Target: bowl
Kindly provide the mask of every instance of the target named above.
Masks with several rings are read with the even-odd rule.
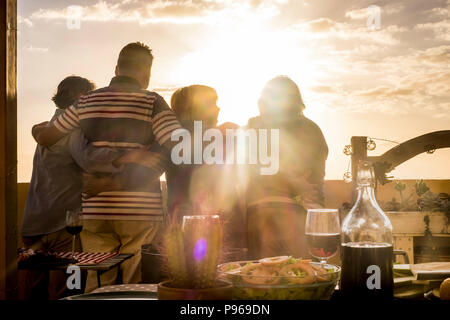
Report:
[[[232,285],[226,281],[222,281],[218,280],[212,288],[199,289],[195,289],[177,288],[172,286],[170,280],[162,282],[158,284],[158,291],[157,295],[159,300],[230,300],[232,297]]]
[[[314,270],[314,272],[286,272],[290,267],[286,264],[273,267],[268,267],[268,273],[264,268],[268,266],[262,266],[256,259],[249,261],[241,261],[225,263],[218,266],[218,272],[220,278],[233,284],[233,299],[242,300],[329,300],[331,297],[339,280],[341,270],[339,266],[309,262],[303,262],[302,269],[307,270]],[[253,270],[259,270],[256,272],[250,272]],[[295,262],[290,265],[296,265]],[[319,272],[315,270],[323,270]]]

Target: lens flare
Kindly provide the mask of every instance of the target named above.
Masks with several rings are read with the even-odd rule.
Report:
[[[198,240],[197,240],[196,244],[195,244],[193,252],[194,258],[197,261],[203,260],[205,258],[207,251],[207,247],[208,247],[206,239],[202,238]]]

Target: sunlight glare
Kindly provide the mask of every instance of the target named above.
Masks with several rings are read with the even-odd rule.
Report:
[[[175,70],[174,79],[179,80],[181,85],[188,85],[196,83],[208,85],[214,87],[218,92],[221,110],[219,122],[231,121],[242,125],[246,124],[249,118],[258,115],[257,101],[264,84],[273,77],[280,75],[287,75],[297,82],[301,89],[309,85],[313,78],[314,74],[312,66],[306,58],[305,53],[284,34],[277,32],[271,32],[258,25],[242,25],[224,29],[209,41],[207,46],[184,56]]]

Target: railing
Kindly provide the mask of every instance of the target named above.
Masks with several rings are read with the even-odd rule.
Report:
[[[367,160],[372,162],[374,167],[376,179],[379,182],[383,185],[390,182],[386,174],[402,163],[424,152],[432,153],[437,149],[446,148],[450,148],[450,130],[445,130],[428,133],[404,142],[396,146],[379,156],[367,156],[367,149],[368,141],[366,136],[352,136],[351,141],[352,153],[351,157],[352,179],[353,190],[355,190],[356,185],[357,167],[359,160]]]
[[[446,148],[450,148],[450,130],[444,130],[429,133],[414,138],[399,144],[379,156],[368,156],[367,152],[370,141],[366,136],[355,136],[351,138],[352,198],[354,201],[356,195],[355,191],[356,187],[357,167],[360,160],[364,160],[369,161],[373,164],[377,183],[384,185],[392,181],[385,175],[404,162],[424,152],[432,153],[437,149]],[[450,235],[442,226],[444,226],[447,218],[443,212],[389,212],[388,214],[394,227],[394,248],[406,251],[411,262],[423,262],[415,258],[414,245],[418,246],[422,240],[422,245],[430,246],[434,248],[441,247],[443,252],[447,250],[448,246],[441,246],[443,237],[449,237]],[[433,227],[429,237],[424,237],[423,229],[425,229],[424,216],[432,217]],[[444,252],[441,259],[448,259]]]

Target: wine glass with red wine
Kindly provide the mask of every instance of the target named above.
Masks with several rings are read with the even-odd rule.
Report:
[[[305,230],[306,238],[310,254],[314,257],[320,260],[321,263],[325,264],[327,260],[337,253],[340,243],[341,236],[340,233],[340,229],[339,214],[337,209],[308,209]]]
[[[83,225],[83,219],[82,212],[81,208],[80,208],[72,210],[68,210],[66,213],[66,230],[69,234],[73,235],[72,248],[72,259],[74,259],[75,247],[75,242],[77,234],[78,234],[82,231]]]

